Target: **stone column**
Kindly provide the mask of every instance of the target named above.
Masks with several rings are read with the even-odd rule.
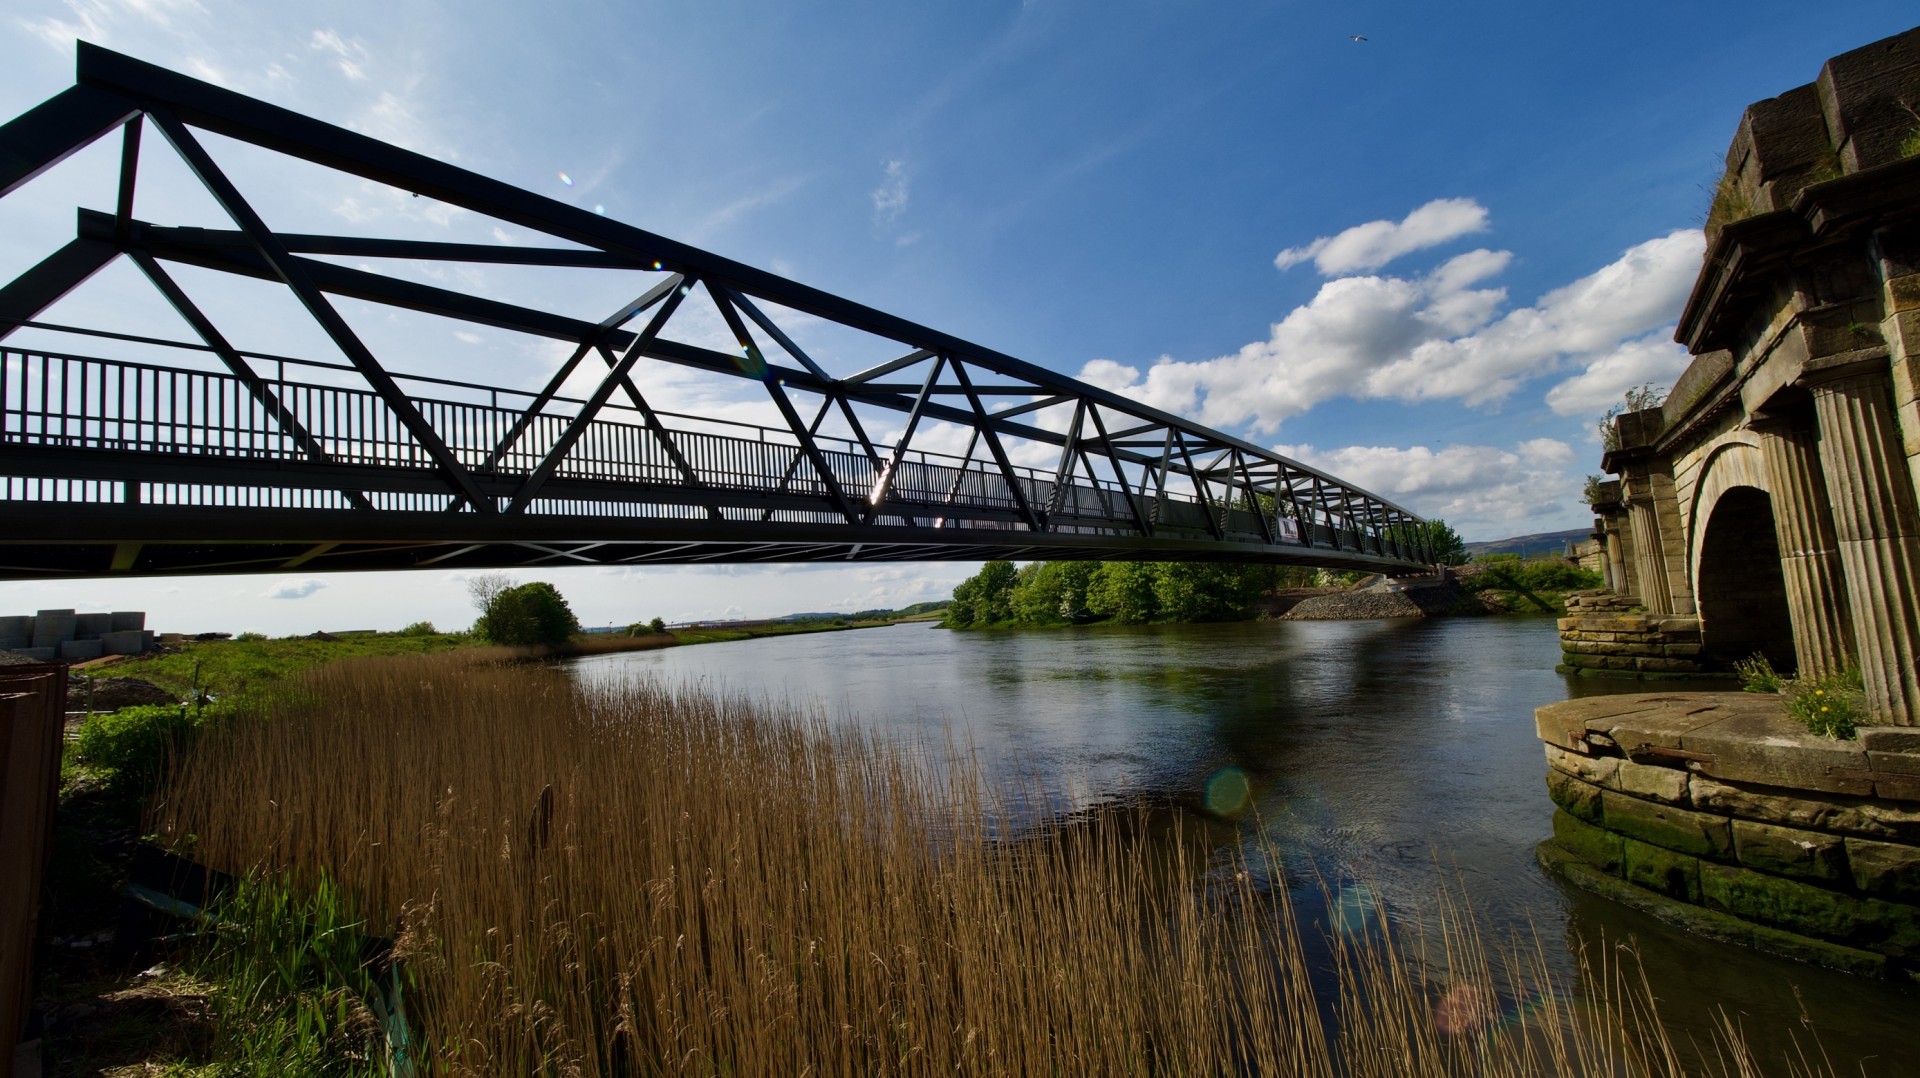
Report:
[[[1865,371],[1851,365],[1824,377],[1809,371],[1819,427],[1818,452],[1828,487],[1857,651],[1871,708],[1899,726],[1920,725],[1920,525],[1916,524],[1915,495],[1895,421],[1889,373],[1882,360]]]
[[[1659,614],[1673,614],[1660,530],[1652,493],[1636,493],[1628,505],[1632,535],[1635,573],[1640,589],[1639,599],[1649,612]]]
[[[1811,417],[1803,414],[1756,418],[1751,427],[1760,437],[1771,486],[1774,523],[1790,610],[1798,670],[1801,675],[1824,676],[1839,672],[1854,656],[1851,617],[1827,488],[1822,475]]]

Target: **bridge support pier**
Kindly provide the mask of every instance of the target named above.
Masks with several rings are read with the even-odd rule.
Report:
[[[1920,725],[1920,610],[1913,599],[1920,594],[1920,517],[1916,517],[1915,492],[1896,423],[1891,383],[1884,358],[1862,370],[1852,364],[1832,372],[1808,373],[1820,427],[1819,452],[1830,495],[1841,563],[1845,571],[1853,631],[1870,706],[1899,725]]]
[[[1822,676],[1839,672],[1854,656],[1852,621],[1828,496],[1821,470],[1812,415],[1800,410],[1789,414],[1760,416],[1751,426],[1759,436],[1769,475],[1775,529],[1788,596],[1798,671],[1803,676]]]

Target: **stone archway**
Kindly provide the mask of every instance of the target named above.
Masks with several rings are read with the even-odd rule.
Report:
[[[1700,542],[1696,577],[1704,659],[1708,666],[1722,669],[1757,652],[1765,655],[1777,671],[1788,672],[1797,667],[1791,619],[1773,519],[1771,500],[1767,492],[1751,486],[1728,487],[1713,503]]]

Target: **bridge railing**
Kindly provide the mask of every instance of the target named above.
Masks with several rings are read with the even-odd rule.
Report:
[[[335,364],[281,359],[275,373],[247,380],[233,373],[20,349],[0,349],[0,408],[5,442],[15,445],[283,463],[312,462],[429,471],[434,463],[378,395],[368,390],[288,379],[286,364],[342,370]],[[660,431],[647,426],[639,410],[610,403],[572,445],[555,477],[609,485],[599,497],[534,498],[528,512],[586,515],[689,517],[711,512],[697,503],[660,503],[635,492],[673,488],[825,498],[829,490],[788,430],[662,411]],[[573,419],[563,412],[525,416],[523,409],[492,402],[529,393],[397,373],[394,377],[486,398],[490,403],[409,396],[461,463],[491,477],[524,477],[536,469]],[[915,449],[894,466],[880,523],[925,518],[938,527],[1020,530],[1018,500],[1001,470],[957,456]],[[1015,467],[1026,504],[1050,506],[1052,531],[1114,534],[1137,530],[1130,494],[1157,531],[1209,535],[1208,506],[1180,492],[1130,492],[1115,482],[1073,482],[1057,492],[1050,474]],[[131,498],[122,484],[11,480],[0,491],[7,500],[136,500],[150,503],[288,508],[345,508],[345,492],[303,487],[280,489],[209,483],[148,482]],[[1278,541],[1392,554],[1398,547],[1358,530],[1269,515],[1266,524]],[[849,439],[815,436],[830,472],[848,497],[865,500],[874,489],[881,468],[865,449]],[[733,505],[717,507],[726,518],[835,521],[832,511]],[[368,491],[378,508],[432,510],[449,508],[450,495]],[[1212,530],[1244,539],[1262,538],[1262,525],[1247,507],[1219,511]],[[578,407],[580,401],[555,396],[549,406]]]

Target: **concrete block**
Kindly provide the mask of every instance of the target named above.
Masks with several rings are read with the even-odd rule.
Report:
[[[36,612],[36,617],[57,616],[75,616],[76,610],[72,608],[64,608],[62,609],[44,609]]]
[[[1733,843],[1728,819],[1665,804],[1644,800],[1612,791],[1605,791],[1602,798],[1604,825],[1610,831],[1673,851],[1706,857],[1725,858],[1732,854]]]
[[[33,648],[56,648],[62,642],[73,639],[77,622],[75,615],[42,612],[34,617],[32,641]]]
[[[76,615],[75,639],[97,639],[104,633],[112,630],[112,615],[108,613],[85,613]]]
[[[0,648],[9,649],[30,646],[34,618],[27,616],[8,616],[0,618]]]
[[[101,657],[105,652],[101,641],[95,639],[91,640],[65,640],[57,647],[59,659],[71,661],[84,661]]]
[[[111,631],[102,635],[100,640],[107,654],[120,655],[131,655],[140,654],[144,649],[144,635],[140,630]]]
[[[112,620],[111,631],[143,630],[145,626],[145,613],[138,611],[130,612],[114,612],[109,616]]]
[[[1738,860],[1747,867],[1773,874],[1830,883],[1844,883],[1848,878],[1845,839],[1828,833],[1790,828],[1736,819],[1732,825]]]

